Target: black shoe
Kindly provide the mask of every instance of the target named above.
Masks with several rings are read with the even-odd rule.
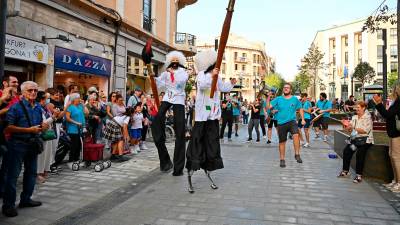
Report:
[[[257,138],[256,143],[259,143],[260,141],[260,139],[258,139]]]
[[[168,165],[163,168],[160,168],[161,171],[166,173],[170,172],[173,167],[173,165],[174,164],[170,163]]]
[[[269,140],[268,139],[266,143],[268,144],[271,144],[271,141]]]
[[[280,166],[281,168],[285,168],[286,167],[285,160],[280,160]]]
[[[248,138],[247,141],[247,142],[251,142],[252,140],[252,138]]]
[[[42,205],[43,204],[39,201],[35,201],[31,200],[29,202],[23,203],[20,202],[19,204],[19,208],[33,207],[37,207]]]
[[[239,136],[238,133],[235,133],[235,136],[238,137]]]
[[[119,155],[117,161],[120,162],[124,162],[129,160],[131,159],[122,155]]]
[[[183,172],[181,171],[182,172],[177,172],[175,171],[171,174],[174,176],[183,176]]]
[[[112,160],[118,160],[118,159],[117,155],[113,155],[115,154],[111,155],[110,160],[114,161]]]
[[[17,210],[14,208],[4,208],[3,206],[2,211],[3,215],[7,217],[16,217],[18,214]]]
[[[303,162],[301,158],[300,159],[300,155],[295,155],[295,160],[296,158],[297,163],[302,163]]]

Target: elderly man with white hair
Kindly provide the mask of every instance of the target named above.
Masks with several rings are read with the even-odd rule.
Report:
[[[20,198],[19,208],[30,207],[36,207],[41,205],[41,202],[32,200],[31,197],[33,193],[36,180],[37,164],[37,157],[43,149],[40,148],[38,134],[49,127],[43,120],[40,106],[35,101],[38,91],[38,86],[35,82],[27,81],[21,84],[22,97],[19,103],[13,105],[9,110],[7,114],[6,120],[8,124],[6,131],[11,133],[11,138],[9,141],[9,150],[6,155],[7,171],[7,176],[5,186],[5,191],[3,200],[2,213],[8,217],[14,217],[18,215],[15,205],[16,197],[16,185],[18,177],[21,171],[22,164],[24,164],[24,170],[23,189]]]
[[[173,51],[166,55],[166,70],[160,76],[156,78],[158,88],[163,89],[165,92],[160,107],[151,127],[154,140],[156,147],[157,147],[160,161],[160,171],[167,172],[174,168],[173,176],[182,176],[185,162],[185,97],[186,99],[185,89],[186,83],[189,77],[188,73],[186,71],[184,66],[186,62],[185,56],[181,52]],[[173,113],[174,117],[173,119],[176,136],[173,163],[172,163],[165,144],[166,137],[165,136],[165,123],[166,113],[170,107],[173,107]]]

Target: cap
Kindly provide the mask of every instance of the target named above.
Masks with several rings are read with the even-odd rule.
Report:
[[[92,88],[91,86],[88,90],[89,94],[90,92],[94,92],[98,93],[98,92],[97,88],[93,86]]]

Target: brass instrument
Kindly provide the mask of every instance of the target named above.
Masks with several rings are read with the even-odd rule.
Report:
[[[260,88],[256,98],[260,98],[262,94],[263,95],[267,96],[267,94],[273,89],[270,87],[266,84],[265,85],[265,81],[262,81],[260,84]]]

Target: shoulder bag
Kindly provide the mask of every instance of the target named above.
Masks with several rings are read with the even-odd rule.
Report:
[[[43,144],[43,140],[39,137],[33,134],[30,135],[32,136],[28,139],[27,144],[28,145],[33,149],[34,153],[39,154],[40,154],[43,152],[44,148]],[[26,108],[22,101],[20,101],[19,104],[20,104],[22,108],[28,123],[29,127],[32,127],[31,121]]]

